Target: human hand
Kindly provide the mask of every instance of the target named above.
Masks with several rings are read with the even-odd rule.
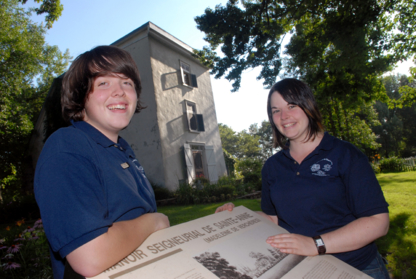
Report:
[[[170,223],[168,218],[165,214],[154,212],[156,213],[151,213],[155,219],[154,218],[155,224],[155,231],[157,231],[166,228],[170,227]]]
[[[228,211],[232,211],[235,206],[233,203],[227,203],[221,206],[216,209],[215,213],[217,213],[228,210]]]
[[[272,247],[277,248],[283,253],[300,255],[305,256],[313,256],[318,255],[317,249],[313,239],[312,238],[297,234],[281,234],[273,236],[267,238],[266,242],[272,246]]]

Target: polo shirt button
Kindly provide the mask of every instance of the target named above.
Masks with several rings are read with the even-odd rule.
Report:
[[[298,173],[297,171],[297,175],[300,175],[299,171]]]
[[[295,162],[294,160],[294,164],[297,164],[296,160]]]
[[[122,146],[121,148],[120,146],[120,150],[123,150]]]
[[[117,148],[117,145],[113,145],[113,146]]]

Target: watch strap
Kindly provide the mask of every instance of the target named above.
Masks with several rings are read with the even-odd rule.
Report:
[[[322,255],[326,253],[326,248],[324,243],[323,240],[320,235],[319,235],[312,237],[314,241],[318,251],[319,256],[320,255]]]

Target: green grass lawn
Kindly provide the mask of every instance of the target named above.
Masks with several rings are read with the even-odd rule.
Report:
[[[390,218],[390,230],[386,236],[376,241],[380,251],[387,259],[389,263],[388,268],[394,278],[416,278],[416,186],[416,172],[389,173],[376,175],[382,187],[386,199],[389,204]]]
[[[385,196],[389,204],[390,216],[390,229],[388,234],[384,237],[376,241],[381,254],[386,257],[389,263],[388,268],[393,278],[412,279],[416,278],[416,219],[415,215],[416,211],[416,171],[411,172],[391,173],[377,175]],[[217,207],[224,203],[216,203],[205,205],[173,206],[167,206],[159,207],[158,211],[168,215],[172,226],[178,224],[209,215],[213,213]],[[235,206],[242,205],[254,211],[260,210],[260,200],[234,200]]]
[[[221,203],[209,204],[194,205],[184,206],[159,206],[157,211],[169,216],[170,225],[172,226],[206,216],[214,213],[216,208],[224,204],[224,202],[219,202]],[[260,200],[252,199],[245,200],[236,200],[232,202],[237,206],[243,205],[249,209],[255,211],[260,211]]]

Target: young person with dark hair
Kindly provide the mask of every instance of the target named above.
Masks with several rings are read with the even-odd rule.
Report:
[[[65,74],[63,81],[62,108],[64,118],[72,124],[68,127],[60,129],[48,138],[37,163],[35,178],[35,196],[40,209],[45,231],[50,247],[54,278],[63,278],[68,269],[84,276],[90,277],[96,275],[115,264],[136,249],[151,233],[169,226],[168,218],[164,215],[156,212],[156,204],[153,190],[131,148],[127,142],[119,136],[119,132],[128,125],[135,112],[139,112],[143,108],[140,102],[141,84],[137,67],[128,52],[113,46],[99,46],[78,56]]]
[[[375,278],[390,278],[374,241],[388,232],[389,224],[388,205],[384,198],[383,193],[366,156],[353,145],[330,135],[324,131],[321,116],[311,90],[305,83],[295,79],[284,79],[275,84],[269,92],[267,108],[270,123],[273,130],[274,146],[282,149],[267,160],[262,171],[262,214],[291,233],[271,236],[266,240],[270,245],[285,253],[309,256],[328,253]],[[215,211],[232,210],[233,204],[226,204]]]

